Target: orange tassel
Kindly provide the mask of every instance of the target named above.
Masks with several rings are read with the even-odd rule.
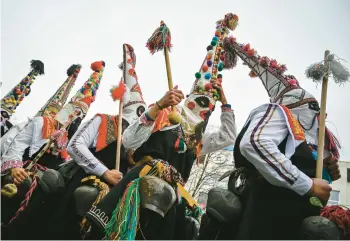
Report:
[[[124,94],[126,91],[126,86],[123,81],[120,81],[119,85],[116,87],[112,89],[112,95],[111,93],[113,101],[120,100],[122,99]]]

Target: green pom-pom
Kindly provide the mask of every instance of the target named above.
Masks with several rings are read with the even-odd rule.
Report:
[[[222,62],[220,62],[218,66],[218,68],[223,68],[224,66]]]
[[[201,77],[201,73],[197,72],[195,75],[196,79],[202,78]]]
[[[216,46],[217,42],[213,40],[212,42],[211,40],[211,44],[213,47]]]
[[[224,68],[219,66],[218,69],[218,71],[222,71],[223,69]]]

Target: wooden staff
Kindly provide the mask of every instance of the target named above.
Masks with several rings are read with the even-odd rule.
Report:
[[[328,81],[329,69],[328,57],[331,51],[327,50],[326,49],[324,57],[326,73],[323,78],[322,84],[321,103],[320,117],[319,124],[318,148],[318,156],[316,170],[316,178],[322,178],[323,163],[324,151],[325,129],[326,108],[327,96]]]
[[[116,160],[115,168],[118,172],[119,171],[120,165],[120,160],[121,146],[122,128],[122,118],[123,106],[123,102],[122,97],[119,102],[119,107],[118,124],[118,130],[117,143]]]
[[[152,54],[153,54],[158,51],[163,49],[164,51],[166,66],[168,82],[169,89],[170,91],[173,87],[172,76],[171,72],[169,56],[169,50],[171,46],[171,36],[169,28],[168,28],[164,22],[165,21],[161,21],[160,26],[154,32],[147,42],[146,45]],[[176,110],[176,106],[172,106],[172,111],[169,115],[168,117],[171,124],[175,125],[181,123],[181,116]]]

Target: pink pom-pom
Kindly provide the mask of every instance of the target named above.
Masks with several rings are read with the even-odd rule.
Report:
[[[297,86],[297,81],[294,79],[289,79],[288,82],[293,86]]]

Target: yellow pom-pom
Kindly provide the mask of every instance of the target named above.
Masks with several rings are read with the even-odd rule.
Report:
[[[178,112],[174,111],[176,112],[171,112],[168,117],[169,121],[172,125],[176,125],[181,123],[181,119],[182,119],[181,115]]]

